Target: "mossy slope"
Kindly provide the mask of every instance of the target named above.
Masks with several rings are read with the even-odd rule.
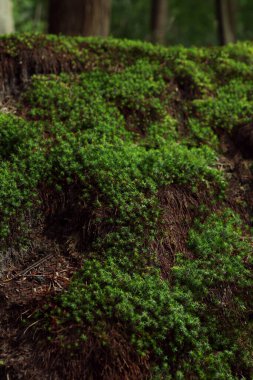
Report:
[[[252,308],[252,235],[249,227],[252,210],[248,195],[251,188],[251,166],[250,138],[245,138],[241,131],[249,130],[253,112],[253,46],[249,43],[213,49],[162,48],[147,44],[125,41],[35,36],[21,36],[1,39],[0,46],[4,59],[0,67],[6,79],[4,90],[15,94],[22,90],[16,105],[16,113],[3,111],[0,116],[0,234],[3,251],[11,244],[18,248],[27,244],[33,225],[42,220],[45,226],[43,233],[60,242],[61,251],[65,254],[70,240],[75,236],[75,249],[84,260],[68,287],[59,295],[44,300],[37,317],[46,338],[50,339],[49,350],[60,350],[62,363],[49,368],[59,376],[69,378],[69,362],[78,363],[71,375],[75,379],[94,377],[98,379],[251,379],[253,375]],[[184,195],[178,197],[175,208],[163,202],[164,196],[173,198],[178,187]],[[248,166],[243,181],[237,162]],[[12,80],[4,61],[10,62],[16,81]],[[177,223],[177,233],[172,227],[180,213],[186,218]],[[21,56],[26,59],[19,73],[17,63]],[[194,207],[189,199],[195,199]]]

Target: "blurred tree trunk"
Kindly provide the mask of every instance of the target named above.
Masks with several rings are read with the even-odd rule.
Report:
[[[152,0],[151,17],[151,36],[152,42],[157,43],[164,44],[166,40],[166,36],[168,17],[168,0]]]
[[[49,9],[49,33],[57,34],[61,33],[67,35],[99,36],[108,36],[110,30],[111,0],[50,0]]]
[[[222,45],[236,41],[236,0],[216,0],[216,13],[218,28],[218,33],[219,43]]]
[[[12,10],[12,1],[10,0],[0,0],[0,34],[5,34],[14,32],[14,22]]]

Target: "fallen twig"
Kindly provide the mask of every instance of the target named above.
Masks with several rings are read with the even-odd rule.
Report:
[[[19,273],[13,277],[9,279],[4,280],[1,282],[5,283],[9,282],[17,278],[21,277],[25,275],[31,270],[37,267],[41,264],[48,260],[49,259],[55,255],[52,254],[50,254],[46,256],[39,260],[35,263],[31,265],[27,268]]]

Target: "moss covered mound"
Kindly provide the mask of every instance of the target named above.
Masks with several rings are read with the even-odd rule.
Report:
[[[4,307],[1,317],[5,327],[14,328],[12,309],[16,309],[15,328],[21,338],[16,354],[10,353],[11,338],[3,337],[0,366],[5,377],[9,374],[24,379],[39,377],[58,379],[253,379],[253,281],[252,224],[253,94],[253,44],[246,43],[211,49],[162,48],[139,42],[42,36],[17,36],[0,39],[0,78],[3,99],[0,116],[0,191],[1,295]],[[53,265],[68,265],[63,282],[47,283],[49,276],[37,269],[44,259]],[[12,296],[16,286],[21,287],[19,298]],[[18,352],[26,358],[21,362],[13,359]],[[26,289],[36,289],[32,294]]]

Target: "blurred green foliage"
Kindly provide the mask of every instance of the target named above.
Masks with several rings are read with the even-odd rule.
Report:
[[[47,27],[47,10],[48,0],[13,0],[13,5],[15,25],[17,32],[45,32]]]
[[[201,45],[214,45],[218,43],[217,36],[214,0],[168,0],[169,4],[169,9],[167,31],[167,44]],[[145,40],[149,40],[150,36],[150,23],[151,1],[147,0],[113,0],[111,27],[111,35],[115,37]],[[48,0],[14,0],[14,13],[17,32],[41,32],[47,30],[47,12]],[[237,0],[237,36],[239,40],[253,39],[252,21],[253,17],[253,4],[251,0]]]

